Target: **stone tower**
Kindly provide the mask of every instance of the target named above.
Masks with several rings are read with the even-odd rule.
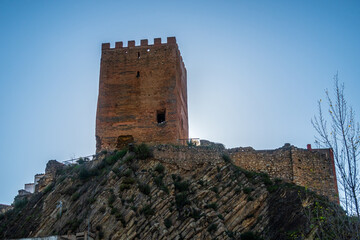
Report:
[[[123,47],[123,42],[116,42],[115,48],[111,48],[109,43],[102,44],[102,51],[100,71],[99,91],[96,121],[96,152],[106,149],[112,150],[123,147],[132,142],[139,143],[156,144],[161,143],[184,144],[188,136],[187,82],[186,71],[175,37],[167,37],[167,43],[161,43],[161,38],[154,38],[154,45],[149,45],[147,40],[141,40],[140,46],[135,46],[135,41],[128,41],[128,47]]]

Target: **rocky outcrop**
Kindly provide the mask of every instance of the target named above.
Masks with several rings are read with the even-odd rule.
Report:
[[[248,236],[258,239],[287,239],[291,236],[302,236],[301,240],[311,234],[311,227],[303,208],[305,201],[309,206],[315,201],[324,200],[300,187],[278,180],[274,182],[265,174],[259,174],[243,170],[233,164],[229,158],[218,151],[204,148],[197,154],[194,148],[189,147],[187,151],[182,148],[171,158],[163,153],[176,146],[164,146],[154,147],[152,155],[146,147],[135,149],[135,153],[124,151],[102,154],[94,161],[77,165],[57,167],[52,180],[43,190],[35,194],[26,202],[16,205],[14,209],[0,216],[0,238],[34,237],[65,234],[84,231],[89,228],[100,239],[239,239]],[[203,151],[210,151],[214,158],[208,159]]]

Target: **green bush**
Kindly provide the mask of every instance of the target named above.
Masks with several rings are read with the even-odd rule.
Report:
[[[200,179],[198,182],[199,185],[204,186],[204,181]]]
[[[82,164],[86,162],[85,161],[82,157],[80,158],[76,161],[78,164]]]
[[[133,171],[131,169],[127,169],[123,174],[123,176],[127,177],[131,177]]]
[[[78,173],[81,169],[83,166],[79,165],[74,165],[73,168],[72,168],[74,172]]]
[[[72,195],[77,191],[79,186],[77,185],[72,185],[68,187],[68,189],[67,187],[63,193],[67,195]]]
[[[97,164],[96,168],[100,170],[104,169],[107,165],[106,162],[106,158],[104,159],[98,164]]]
[[[104,159],[105,161],[108,165],[112,165],[120,159],[124,157],[126,155],[127,151],[125,148],[124,150],[118,151],[117,151],[111,155],[109,156]]]
[[[231,161],[231,159],[229,155],[225,154],[222,155],[223,160],[227,163],[230,163]]]
[[[81,180],[85,180],[89,178],[90,176],[91,178],[91,175],[89,171],[84,167],[82,167],[79,173],[79,177]]]
[[[181,176],[174,174],[171,175],[171,176],[174,182],[180,182],[182,180]]]
[[[255,200],[254,199],[252,196],[248,196],[247,199],[248,202],[251,201]]]
[[[110,170],[115,174],[117,175],[115,176],[122,177],[122,175],[119,169],[120,168],[114,168]]]
[[[56,184],[52,183],[46,187],[43,192],[45,194],[46,194],[52,191],[55,185]]]
[[[208,232],[212,233],[216,232],[217,228],[217,225],[214,223],[213,223],[210,225],[209,226],[207,229]]]
[[[211,204],[206,204],[205,207],[205,209],[210,209],[211,208],[216,211],[218,208],[217,204],[215,203],[209,203]]]
[[[165,167],[160,163],[158,164],[157,164],[154,170],[160,174],[163,174],[165,170]]]
[[[169,190],[167,186],[163,185],[160,187],[161,190],[168,194],[169,194]]]
[[[129,163],[133,161],[135,158],[135,156],[133,155],[128,155],[124,160],[123,162],[125,163]]]
[[[260,175],[262,179],[262,180],[266,186],[269,186],[273,184],[273,183],[270,178],[268,174],[264,173],[261,173]]]
[[[186,205],[190,204],[190,202],[187,198],[188,196],[186,192],[181,192],[183,193],[176,194],[175,199],[176,207],[179,209],[181,209]]]
[[[87,203],[91,205],[92,204],[96,202],[96,198],[94,197],[87,199]]]
[[[245,175],[248,179],[252,179],[258,174],[252,171],[250,171],[242,170]]]
[[[135,183],[135,179],[130,177],[125,177],[122,181],[123,184],[126,184],[131,185]]]
[[[224,220],[224,218],[222,214],[219,214],[217,215],[219,219]]]
[[[178,190],[180,192],[188,191],[189,189],[190,183],[186,181],[178,182],[180,181],[176,181],[174,182],[175,190]]]
[[[170,218],[166,218],[164,221],[164,224],[167,229],[168,229],[172,226],[172,222]]]
[[[121,184],[119,188],[120,192],[121,191],[127,190],[131,188],[131,185],[127,184]]]
[[[151,207],[151,205],[145,205],[140,211],[140,213],[145,215],[145,217],[151,216],[155,214],[154,208],[153,210]]]
[[[78,200],[80,198],[80,194],[81,193],[77,192],[75,193],[71,196],[71,200],[74,201]]]
[[[219,190],[218,191],[218,187],[215,186],[210,189],[210,190],[217,194],[218,194]]]
[[[141,144],[135,148],[135,152],[136,154],[139,159],[146,159],[152,157],[153,155],[151,149],[145,144],[143,143]]]
[[[169,191],[167,187],[163,182],[163,179],[164,175],[160,175],[155,177],[154,178],[154,182],[157,187],[158,187],[166,193],[167,193],[168,195]]]
[[[24,208],[27,204],[28,203],[28,199],[26,198],[21,199],[17,198],[18,199],[15,199],[14,203],[14,207],[16,210]]]
[[[108,198],[108,205],[111,206],[112,206],[112,205],[115,201],[116,200],[116,196],[112,193],[111,194]]]
[[[160,187],[164,185],[163,182],[163,178],[164,176],[163,175],[159,175],[159,176],[154,177],[154,182],[156,186]]]
[[[277,191],[277,190],[279,187],[279,185],[269,185],[271,186],[267,186],[267,188],[268,192],[272,193],[273,192]]]
[[[151,191],[151,189],[149,185],[144,183],[140,183],[138,186],[140,192],[141,192],[146,195],[149,195]]]
[[[254,189],[249,187],[245,187],[243,190],[244,193],[247,194],[251,193]]]
[[[197,210],[193,208],[190,216],[196,220],[200,219],[202,215],[200,210]]]
[[[112,207],[114,208],[111,208],[110,214],[113,215],[119,212],[118,208]]]
[[[88,170],[85,166],[81,166],[79,173],[79,179],[82,180],[86,180],[90,178],[90,177],[97,176],[100,174],[99,170],[95,168],[90,170]]]

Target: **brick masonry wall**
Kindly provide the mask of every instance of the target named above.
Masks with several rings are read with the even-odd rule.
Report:
[[[177,144],[182,143],[179,139],[188,139],[187,86],[186,71],[175,37],[169,37],[166,43],[161,43],[161,39],[154,39],[154,45],[148,45],[148,40],[141,40],[141,46],[135,46],[135,41],[128,41],[128,47],[122,47],[122,42],[115,43],[115,48],[110,48],[110,44],[103,44],[100,72],[99,92],[96,125],[97,152],[102,150],[119,148],[131,142],[154,144],[165,143]],[[165,122],[159,124],[157,120],[157,112],[165,111]]]
[[[334,164],[331,155],[330,149],[317,149],[309,151],[310,150],[300,149],[286,144],[284,147],[273,150],[263,150],[257,151],[251,148],[237,148],[229,149],[228,153],[236,165],[248,170],[267,173],[273,178],[280,178],[286,181],[295,183],[295,184],[306,187],[320,194],[328,197],[332,200],[338,202],[338,192],[336,180],[336,175],[334,172]]]

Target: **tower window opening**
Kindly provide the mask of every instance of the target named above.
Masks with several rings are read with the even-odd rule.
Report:
[[[140,52],[138,52],[138,59],[140,59]]]
[[[157,123],[159,124],[164,123],[166,119],[165,118],[165,111],[166,113],[165,109],[161,110],[158,110],[157,113]]]
[[[140,76],[140,72],[138,70],[137,73],[136,77],[139,78]]]

